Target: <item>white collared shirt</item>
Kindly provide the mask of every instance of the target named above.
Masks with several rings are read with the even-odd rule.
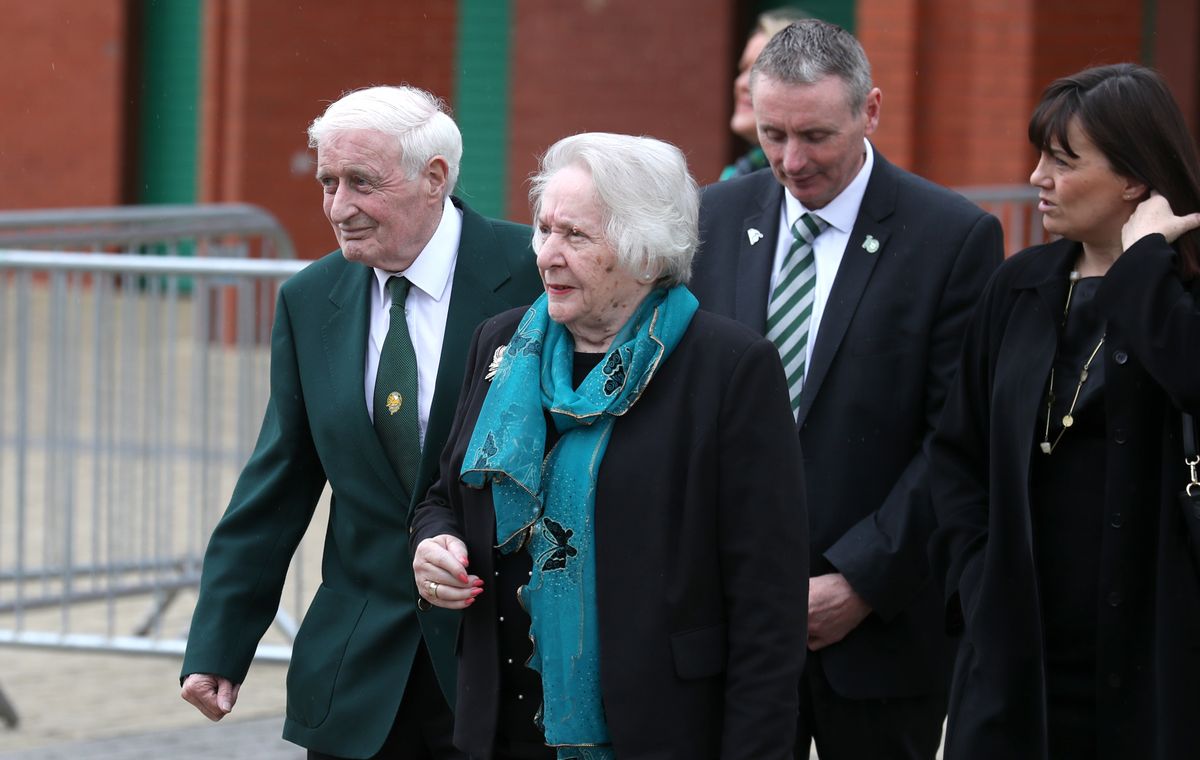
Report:
[[[406,300],[406,321],[417,359],[418,371],[419,436],[423,446],[438,372],[462,227],[462,215],[447,196],[440,224],[429,241],[407,270],[395,273],[375,268],[370,310],[370,324],[364,376],[364,387],[367,410],[373,421],[374,390],[380,355],[390,324],[391,296],[386,287],[387,280],[394,274],[404,275],[411,283]]]
[[[769,292],[773,292],[780,276],[783,262],[793,242],[791,227],[804,213],[812,211],[830,225],[815,239],[813,246],[817,270],[813,306],[806,350],[805,374],[811,365],[811,360],[822,316],[853,228],[857,218],[873,166],[873,147],[864,138],[865,160],[859,172],[843,191],[821,209],[807,209],[789,192],[785,190],[780,212],[780,227],[773,265]]]

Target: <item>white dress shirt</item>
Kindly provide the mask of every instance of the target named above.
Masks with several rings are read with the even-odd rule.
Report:
[[[406,300],[406,321],[418,364],[418,424],[420,440],[423,446],[438,372],[462,227],[462,214],[447,197],[440,223],[430,240],[408,269],[402,272],[390,272],[374,268],[375,279],[371,294],[370,325],[364,376],[365,399],[368,412],[373,422],[373,400],[380,355],[390,324],[391,297],[385,283],[394,274],[404,275],[411,283]]]
[[[816,265],[816,277],[813,306],[806,349],[805,372],[807,376],[822,316],[863,199],[873,165],[873,150],[869,142],[864,139],[865,161],[859,172],[843,191],[821,209],[808,209],[786,190],[780,212],[780,227],[773,265],[769,292],[773,293],[780,276],[783,262],[794,240],[791,230],[792,225],[806,212],[814,213],[830,225],[815,240],[813,246]]]

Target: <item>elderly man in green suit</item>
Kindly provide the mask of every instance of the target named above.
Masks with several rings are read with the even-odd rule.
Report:
[[[322,563],[322,581],[295,640],[287,681],[288,701],[283,737],[308,749],[308,758],[462,758],[450,744],[458,616],[443,609],[418,608],[408,545],[410,509],[431,484],[454,412],[470,337],[480,320],[531,301],[541,292],[527,227],[483,218],[452,196],[462,151],[461,134],[436,97],[412,87],[372,87],[336,100],[309,128],[310,146],[317,149],[317,178],[340,249],[315,262],[281,286],[272,336],[271,393],[258,441],[208,547],[182,671],[183,697],[214,721],[231,711],[259,640],[274,618],[289,563],[327,481],[333,491]]]

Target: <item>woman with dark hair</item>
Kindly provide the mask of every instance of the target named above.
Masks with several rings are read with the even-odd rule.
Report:
[[[932,449],[933,492],[939,527],[931,546],[935,563],[946,576],[948,619],[964,633],[951,686],[946,759],[1176,758],[1200,756],[1200,740],[1192,723],[1200,712],[1200,577],[1178,496],[1188,482],[1181,431],[1182,414],[1200,415],[1200,212],[1200,161],[1178,108],[1159,76],[1147,68],[1126,64],[1089,69],[1049,85],[1032,117],[1028,136],[1041,155],[1033,175],[1045,228],[1062,239],[1023,251],[1002,264],[990,283],[966,337],[959,379],[948,400]]]

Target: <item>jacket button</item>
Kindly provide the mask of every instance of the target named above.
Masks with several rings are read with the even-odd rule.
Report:
[[[1118,607],[1122,601],[1122,597],[1120,592],[1114,591],[1107,595],[1107,600],[1110,606],[1114,607]]]
[[[1112,514],[1110,521],[1110,527],[1120,529],[1123,525],[1123,517],[1121,513],[1117,512]]]
[[[1117,428],[1114,432],[1114,441],[1118,444],[1125,444],[1127,440],[1127,435],[1126,431],[1122,428]]]
[[[1127,361],[1128,357],[1127,353],[1121,350],[1116,350],[1113,355],[1113,359],[1120,365],[1124,365]]]

